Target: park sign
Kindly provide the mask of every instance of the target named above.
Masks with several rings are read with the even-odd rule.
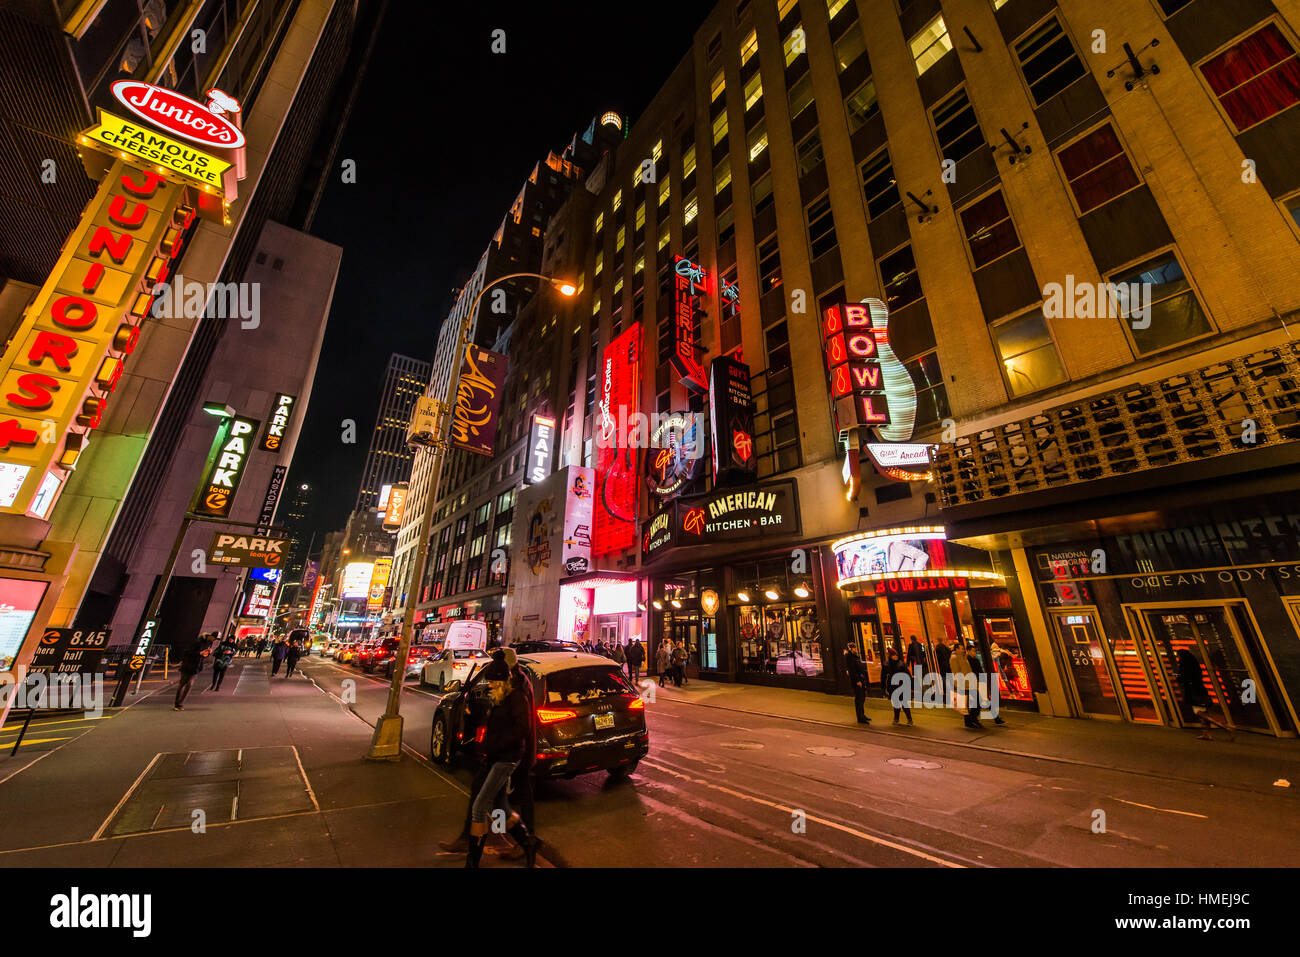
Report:
[[[218,565],[258,568],[282,568],[287,560],[292,540],[286,537],[250,536],[238,533],[221,532],[215,535],[209,550],[209,562]]]
[[[258,430],[258,421],[241,417],[223,420],[218,443],[218,454],[209,464],[202,478],[193,512],[207,518],[228,518],[248,459],[251,453],[251,443]]]
[[[98,671],[100,663],[109,641],[110,630],[87,630],[60,628],[47,628],[44,632],[28,667],[29,672],[64,673],[92,673]]]
[[[277,393],[275,399],[267,425],[265,433],[262,438],[260,448],[266,451],[278,452],[281,448],[286,429],[290,420],[292,410],[296,401],[296,396]]]
[[[150,313],[154,285],[165,281],[195,213],[182,205],[182,187],[161,174],[116,161],[65,243],[59,259],[27,310],[0,362],[0,512],[46,518],[103,416]]]

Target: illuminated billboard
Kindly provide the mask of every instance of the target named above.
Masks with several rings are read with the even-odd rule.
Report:
[[[375,562],[352,562],[345,566],[342,579],[341,592],[341,599],[368,599],[370,582],[373,574]]]
[[[675,294],[674,313],[674,346],[670,361],[680,377],[680,381],[694,392],[705,392],[708,387],[705,369],[699,359],[697,314],[702,310],[700,302],[707,290],[707,274],[703,267],[679,255],[674,257]]]
[[[466,351],[452,409],[449,430],[449,444],[453,447],[488,456],[492,456],[507,365],[507,357],[470,344]]]
[[[641,327],[638,322],[612,340],[605,349],[599,414],[597,426],[596,500],[593,518],[592,552],[596,556],[617,552],[635,545],[637,538],[636,524],[639,494],[638,452],[627,433],[627,425],[639,411],[641,340]]]
[[[979,549],[947,542],[944,526],[914,526],[885,529],[860,533],[837,540],[832,546],[837,572],[837,583],[841,588],[863,582],[921,578],[1003,580],[1002,576],[993,571],[989,554]]]

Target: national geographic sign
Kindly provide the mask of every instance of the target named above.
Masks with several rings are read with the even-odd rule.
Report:
[[[219,565],[258,568],[280,568],[286,563],[292,539],[261,536],[248,536],[236,533],[217,533],[209,549],[210,563]]]
[[[210,518],[229,518],[236,492],[251,451],[251,445],[259,427],[257,420],[240,417],[223,420],[218,455],[205,472],[199,488],[198,496],[193,512],[198,515]]]

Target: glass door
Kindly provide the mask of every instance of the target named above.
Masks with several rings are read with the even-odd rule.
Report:
[[[1143,609],[1143,614],[1170,699],[1177,704],[1171,710],[1182,725],[1196,723],[1177,680],[1179,651],[1189,651],[1201,665],[1205,689],[1213,705],[1227,722],[1236,727],[1266,732],[1276,733],[1267,694],[1243,650],[1242,638],[1225,605],[1199,607]]]
[[[1090,716],[1121,718],[1126,716],[1118,694],[1104,646],[1101,626],[1095,612],[1082,609],[1072,609],[1050,613],[1062,646],[1064,657],[1081,712]]]

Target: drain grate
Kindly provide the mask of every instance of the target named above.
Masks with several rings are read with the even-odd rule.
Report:
[[[856,752],[843,748],[827,746],[806,747],[807,752],[814,755],[833,757],[852,757]]]
[[[763,743],[756,741],[741,740],[743,741],[722,742],[719,747],[735,750],[759,750],[765,747]]]

